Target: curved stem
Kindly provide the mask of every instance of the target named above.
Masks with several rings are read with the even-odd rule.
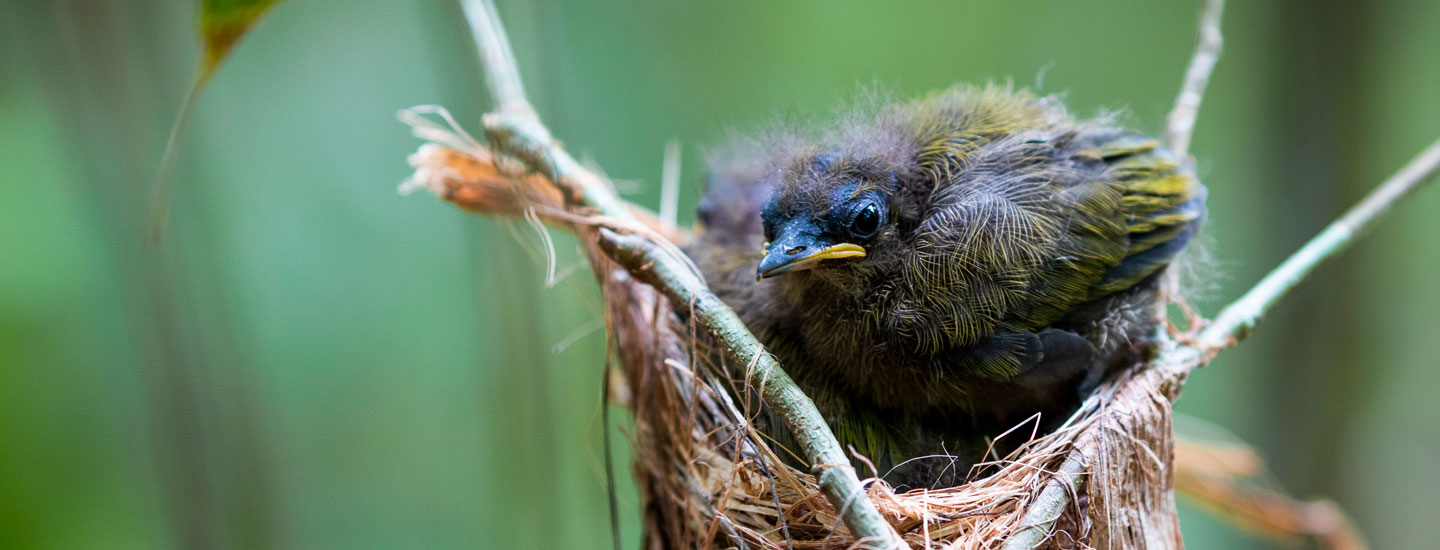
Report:
[[[513,106],[524,106],[528,109],[528,100],[525,94],[516,62],[506,34],[492,0],[463,0],[461,6],[470,26],[480,54],[482,67],[486,71],[488,85],[499,109],[504,110]]]
[[[1222,51],[1223,41],[1220,27],[1225,0],[1206,0],[1200,19],[1198,42],[1187,69],[1185,78],[1167,122],[1167,145],[1182,157],[1188,154],[1188,150],[1204,92]]]
[[[693,304],[696,321],[714,336],[737,363],[751,366],[759,379],[762,398],[785,420],[811,463],[816,467],[820,487],[857,539],[878,542],[878,548],[902,548],[906,545],[873,504],[840,445],[814,405],[729,307],[713,294],[673,246],[652,232],[622,233],[603,228],[599,231],[601,248],[639,279],[656,288],[678,304]],[[555,142],[526,99],[519,78],[519,72],[493,3],[489,0],[463,0],[463,5],[482,55],[484,70],[500,109],[484,118],[486,134],[495,150],[513,156],[560,187],[569,208],[592,211],[621,225],[641,226],[604,178],[584,167]]]
[[[1333,222],[1268,274],[1242,297],[1226,307],[1200,335],[1198,344],[1210,350],[1226,347],[1247,337],[1261,318],[1282,298],[1302,282],[1317,267],[1348,247],[1364,231],[1401,199],[1434,177],[1440,169],[1440,140],[1437,140],[1341,217]]]

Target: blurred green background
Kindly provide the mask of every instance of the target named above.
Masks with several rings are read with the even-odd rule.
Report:
[[[637,494],[625,471],[624,414],[602,427],[599,384],[604,350],[593,283],[583,268],[546,290],[533,231],[468,216],[427,196],[397,196],[415,141],[393,113],[412,104],[443,103],[474,130],[486,96],[465,26],[448,1],[284,2],[241,45],[202,98],[178,164],[172,218],[163,251],[143,246],[148,199],[166,134],[197,58],[194,3],[184,0],[0,2],[0,548],[398,548],[605,547],[610,544],[601,438],[620,442],[620,517],[627,548],[638,545]],[[842,3],[537,1],[501,3],[536,108],[571,149],[596,160],[637,203],[655,205],[665,141],[685,144],[681,219],[692,219],[704,147],[779,114],[823,112],[876,82],[908,97],[959,82],[1006,80],[1063,96],[1080,115],[1119,109],[1136,129],[1159,132],[1194,41],[1197,4],[1189,2]],[[1281,306],[1251,340],[1192,377],[1178,411],[1228,427],[1271,459],[1273,479],[1302,497],[1331,496],[1350,512],[1376,548],[1426,548],[1440,537],[1440,379],[1439,190],[1424,191]],[[1418,0],[1369,2],[1234,2],[1226,15],[1226,52],[1214,78],[1192,148],[1211,193],[1210,249],[1218,267],[1200,308],[1211,314],[1440,133],[1440,4]],[[1182,500],[1184,533],[1192,549],[1270,546],[1195,512]],[[580,264],[573,241],[561,240],[560,270]]]

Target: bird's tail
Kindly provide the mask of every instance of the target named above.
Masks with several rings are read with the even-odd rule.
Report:
[[[1207,190],[1197,179],[1191,162],[1162,147],[1157,140],[1126,135],[1101,143],[1098,153],[1108,165],[1109,176],[1122,183],[1123,204],[1131,210],[1125,222],[1130,243],[1125,259],[1108,273],[1093,290],[1091,298],[1097,298],[1131,287],[1170,263],[1195,236],[1206,215],[1205,203]]]

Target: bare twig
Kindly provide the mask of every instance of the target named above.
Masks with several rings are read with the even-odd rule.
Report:
[[[1197,42],[1173,108],[1167,118],[1166,141],[1168,147],[1182,158],[1188,157],[1188,149],[1206,86],[1220,56],[1223,43],[1221,28],[1224,0],[1205,0],[1199,22]],[[1180,282],[1178,270],[1167,270],[1161,281],[1161,299],[1157,301],[1157,315],[1163,319],[1167,312],[1167,305],[1179,295]]]
[[[479,47],[486,76],[499,108],[484,118],[486,135],[496,151],[515,157],[561,189],[569,209],[593,212],[611,221],[598,233],[603,250],[613,259],[678,303],[692,303],[695,317],[739,364],[753,365],[763,398],[785,421],[816,470],[822,490],[857,538],[873,540],[882,548],[904,548],[904,542],[874,506],[834,436],[811,401],[795,384],[729,307],[723,304],[679,255],[677,249],[653,231],[645,231],[607,181],[572,158],[554,139],[530,106],[520,83],[519,72],[494,5],[490,0],[463,0],[462,4]]]
[[[1152,361],[1152,367],[1165,374],[1171,382],[1165,392],[1173,399],[1189,373],[1208,362],[1219,351],[1247,337],[1259,321],[1275,304],[1303,281],[1320,265],[1348,247],[1365,230],[1402,198],[1433,178],[1440,169],[1440,141],[1436,141],[1383,183],[1372,193],[1313,238],[1237,300],[1228,306],[1192,341],[1180,346],[1175,342],[1162,342],[1163,348]],[[1218,58],[1222,41],[1219,24],[1224,0],[1207,0],[1200,24],[1200,38],[1174,109],[1170,115],[1167,137],[1173,151],[1186,154],[1205,86]],[[1054,518],[1069,504],[1069,492],[1063,490],[1069,483],[1079,483],[1077,476],[1056,477],[1045,487],[1044,492],[1056,494],[1059,498],[1036,500],[1026,517]],[[1042,540],[1042,529],[1026,528],[1006,542],[1006,549],[1030,548]],[[1078,448],[1065,463],[1070,464],[1086,449]]]
[[[674,231],[677,223],[678,195],[680,184],[681,158],[681,149],[679,141],[673,140],[666,143],[665,148],[661,182],[661,195],[658,213],[661,226],[665,230]]]
[[[499,110],[504,111],[516,108],[531,110],[523,88],[521,77],[505,31],[491,0],[463,0],[461,4],[481,56],[481,63],[487,75],[487,81]]]
[[[1277,302],[1302,282],[1314,269],[1346,248],[1368,227],[1402,198],[1433,178],[1440,169],[1440,140],[1437,140],[1341,217],[1333,222],[1267,275],[1242,297],[1227,307],[1200,335],[1198,344],[1211,351],[1226,347],[1248,336],[1262,316]]]
[[[1086,468],[1085,457],[1080,453],[1071,452],[1054,476],[1046,483],[1032,504],[1027,508],[1019,530],[1005,541],[1003,550],[1029,550],[1036,547],[1046,539],[1055,523],[1072,500],[1072,495],[1081,489],[1086,479]]]
[[[1168,117],[1167,132],[1167,145],[1182,157],[1188,154],[1188,149],[1204,92],[1221,52],[1223,41],[1220,29],[1224,0],[1206,0],[1200,20],[1198,42],[1187,69],[1184,81],[1173,108]]]
[[[1173,108],[1167,118],[1167,145],[1182,157],[1186,156],[1203,95],[1210,76],[1219,58],[1223,41],[1220,25],[1225,0],[1205,0],[1200,20],[1197,43]],[[1063,472],[1047,482],[1027,511],[1023,528],[1005,542],[1004,550],[1027,550],[1041,543],[1055,520],[1071,502],[1072,493],[1083,484],[1086,476],[1083,467],[1086,453],[1094,451],[1083,443],[1089,439],[1077,443],[1062,465],[1062,469],[1080,466],[1079,472]],[[1152,363],[1176,381],[1170,391],[1172,400],[1185,375],[1208,359],[1208,355],[1193,347],[1179,346],[1168,340],[1161,343],[1166,346]],[[1163,298],[1158,305],[1158,316],[1164,318],[1166,304],[1178,289],[1178,278],[1172,269],[1162,279]]]

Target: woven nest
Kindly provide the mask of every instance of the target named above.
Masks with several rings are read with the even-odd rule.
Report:
[[[539,176],[519,176],[462,133],[412,119],[418,134],[444,145],[425,145],[410,161],[417,171],[406,187],[424,188],[467,210],[565,225],[577,233],[590,258],[603,293],[606,319],[620,373],[613,396],[634,412],[635,473],[644,497],[647,548],[712,548],[783,549],[848,548],[865,545],[852,536],[809,472],[789,467],[750,423],[758,411],[744,409],[753,384],[744,365],[731,364],[699,327],[686,322],[664,295],[635,279],[597,248],[594,228],[562,214],[559,194]],[[1175,512],[1171,402],[1179,390],[1177,382],[1145,364],[1135,364],[1104,381],[1059,430],[1038,436],[1028,427],[1013,430],[1002,437],[1028,439],[1012,454],[976,466],[964,486],[934,490],[915,490],[897,494],[873,472],[860,468],[872,501],[907,542],[915,548],[998,549],[1021,533],[1039,541],[1040,548],[1177,548],[1182,546]]]
[[[734,396],[748,389],[744,366],[721,362],[701,330],[682,323],[666,299],[613,266],[600,272],[608,319],[625,376],[627,404],[635,412],[635,470],[645,498],[648,545],[652,548],[732,547],[747,548],[847,548],[857,545],[810,473],[786,466],[775,450],[750,425],[756,411],[743,411]],[[897,531],[915,548],[999,548],[1015,533],[1027,528],[1045,529],[1042,548],[1161,548],[1181,546],[1173,499],[1171,389],[1162,385],[1163,378],[1140,363],[1103,384],[1059,431],[1033,438],[1009,456],[976,466],[974,480],[955,488],[895,493],[871,472],[869,495]],[[1061,507],[1032,513],[1047,485],[1067,488]],[[1004,437],[1031,437],[1016,429]]]

